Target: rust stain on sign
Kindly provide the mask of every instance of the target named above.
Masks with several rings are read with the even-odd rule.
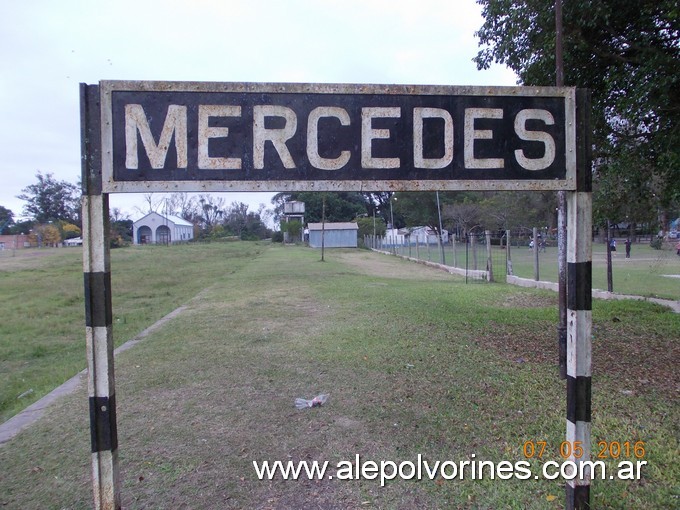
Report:
[[[386,85],[211,83],[195,82],[143,82],[103,81],[100,85],[102,111],[103,187],[105,192],[196,191],[293,191],[567,190],[575,188],[575,89],[523,87],[457,87]]]

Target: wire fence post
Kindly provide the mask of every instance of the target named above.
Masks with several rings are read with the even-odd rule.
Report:
[[[533,227],[532,236],[533,255],[534,263],[534,280],[539,282],[539,256],[538,237],[538,233],[537,227]]]
[[[486,267],[488,278],[488,282],[493,282],[494,280],[492,260],[491,241],[491,231],[487,230],[485,232],[486,241],[487,261],[487,269]]]
[[[606,229],[606,252],[607,274],[607,288],[608,292],[613,292],[613,285],[612,262],[612,246],[613,246],[611,234],[611,224],[610,220],[607,220]]]
[[[477,236],[478,235],[474,234],[470,237],[470,242],[472,247],[473,267],[475,271],[478,269],[477,252]]]
[[[510,230],[506,230],[506,271],[507,275],[512,276],[513,274],[512,262],[511,253],[511,234]]]

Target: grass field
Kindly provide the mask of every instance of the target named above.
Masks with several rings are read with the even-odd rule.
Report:
[[[4,253],[0,260],[0,376],[0,422],[4,421],[86,367],[84,352],[83,263],[81,248],[20,250]],[[174,247],[149,246],[142,249],[132,248],[112,251],[112,271],[114,338],[116,346],[131,338],[225,274],[236,271],[263,249],[255,243],[239,243],[233,245],[215,244],[182,246],[180,252]],[[182,270],[175,270],[178,264]]]
[[[647,244],[634,244],[631,253],[631,258],[626,259],[623,243],[619,243],[620,247],[612,259],[613,291],[619,294],[637,295],[675,300],[680,300],[680,258],[669,244],[662,250],[653,249]],[[514,247],[510,248],[514,275],[525,278],[534,279],[534,252],[526,246]],[[593,243],[593,280],[592,284],[594,289],[607,290],[606,246],[600,243]],[[545,252],[539,253],[539,280],[557,282],[557,247],[548,247]],[[493,262],[496,274],[505,275],[506,252],[497,246],[492,246]],[[440,263],[440,250],[432,244],[429,251],[422,245],[418,251],[419,258]],[[456,262],[458,267],[466,267],[466,245],[457,243]],[[486,254],[484,245],[479,245],[477,254],[479,270],[486,268]],[[447,264],[453,265],[453,252],[451,246],[447,246],[445,254]],[[473,259],[472,250],[468,246],[467,259],[469,268],[473,269]],[[400,254],[409,255],[408,247],[401,247]],[[411,247],[410,256],[416,257],[415,247]]]
[[[113,251],[115,338],[122,342],[179,304],[188,303],[188,311],[116,359],[119,447],[124,508],[281,508],[373,509],[384,508],[562,508],[563,483],[545,480],[455,480],[391,481],[382,489],[377,481],[258,481],[251,462],[266,460],[353,460],[357,453],[365,460],[414,461],[418,454],[432,461],[472,459],[519,462],[525,441],[547,441],[545,460],[559,460],[558,448],[565,435],[565,386],[557,377],[555,340],[556,294],[498,284],[465,285],[464,279],[397,259],[363,251],[327,251],[325,264],[320,262],[318,250],[235,242],[231,244]],[[680,473],[678,446],[680,411],[677,404],[680,316],[648,303],[595,301],[593,313],[593,452],[599,441],[644,441],[647,465],[642,481],[594,481],[591,497],[594,508],[677,508]],[[0,508],[91,508],[89,429],[86,389],[63,399],[46,418],[0,448]],[[12,273],[44,271],[43,276],[68,274],[77,257],[62,250],[51,262],[48,257],[2,272],[3,291]],[[296,397],[310,397],[319,392],[331,393],[327,406],[299,412],[292,405]],[[68,293],[53,285],[50,295]]]

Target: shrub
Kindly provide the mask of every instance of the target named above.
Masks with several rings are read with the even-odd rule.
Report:
[[[655,237],[657,238],[653,238],[650,242],[650,246],[655,249],[658,250],[662,249],[663,243],[663,239],[661,238]]]

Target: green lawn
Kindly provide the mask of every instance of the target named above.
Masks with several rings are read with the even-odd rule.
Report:
[[[383,487],[376,481],[258,481],[251,462],[266,460],[352,460],[357,453],[365,460],[414,461],[419,454],[431,461],[460,460],[521,461],[525,441],[546,441],[545,460],[559,460],[559,446],[565,436],[565,385],[556,375],[555,293],[498,284],[466,285],[463,278],[391,257],[360,250],[327,250],[324,264],[318,251],[305,248],[238,243],[115,251],[113,255],[115,337],[120,338],[134,316],[157,300],[167,299],[167,309],[188,302],[187,311],[116,359],[119,445],[123,508],[371,508],[563,508],[564,488],[560,480],[393,480]],[[600,441],[644,441],[647,466],[640,481],[596,480],[590,498],[595,508],[638,509],[677,507],[679,409],[677,404],[680,316],[652,303],[595,301],[593,313],[593,452]],[[91,508],[88,404],[84,390],[59,402],[48,417],[0,448],[0,508]],[[295,397],[310,397],[321,392],[330,392],[330,401],[323,407],[299,412],[292,406]],[[166,312],[160,309],[139,320],[151,322]],[[194,274],[185,283],[174,283],[184,270]],[[134,291],[135,281],[146,290]]]
[[[83,273],[82,250],[78,248],[36,249],[1,252],[0,269],[0,422],[4,421],[86,367],[83,291]],[[125,342],[223,276],[235,271],[250,261],[263,249],[255,243],[232,243],[200,245],[131,247],[112,251],[112,271],[114,338],[116,346]]]
[[[648,244],[634,244],[631,251],[631,258],[626,259],[623,243],[619,243],[620,247],[612,259],[613,291],[617,293],[680,300],[680,257],[668,246],[661,250],[652,249]],[[516,247],[512,246],[511,255],[514,275],[525,278],[534,279],[534,252],[526,246]],[[600,243],[593,243],[593,289],[607,290],[606,247]],[[539,253],[539,280],[557,282],[557,247],[548,247],[545,252]],[[441,261],[440,250],[432,244],[429,250],[424,246],[420,246],[417,255],[415,247],[402,247],[398,250],[400,254],[437,262]],[[456,251],[456,267],[463,267],[474,268],[474,260],[471,247],[466,248],[464,244],[458,243]],[[505,268],[506,252],[494,245],[492,258],[496,274],[504,274]],[[479,244],[477,248],[477,268],[486,269],[486,256],[485,245]],[[445,260],[448,265],[453,265],[454,259],[452,247],[448,246],[445,252]]]

